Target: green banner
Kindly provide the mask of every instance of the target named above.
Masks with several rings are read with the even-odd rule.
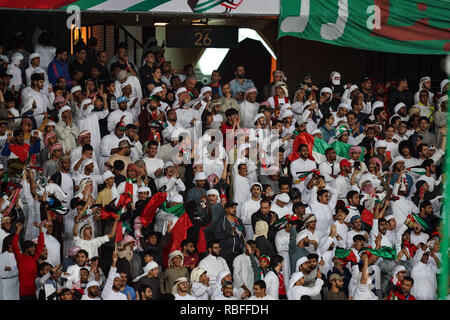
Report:
[[[450,0],[319,0],[281,0],[281,8],[279,20],[279,33],[278,37],[289,36],[319,41],[341,46],[377,51],[413,54],[445,54],[450,53]]]

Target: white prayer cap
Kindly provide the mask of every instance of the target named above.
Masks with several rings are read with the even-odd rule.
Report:
[[[402,156],[398,156],[394,158],[392,162],[390,167],[390,171],[393,171],[394,166],[397,162],[404,161],[404,158]]]
[[[302,272],[298,271],[294,273],[293,273],[289,282],[289,285],[288,290],[293,288],[294,287],[296,282],[305,276],[304,275]]]
[[[156,87],[155,87],[151,93],[151,96],[156,95],[158,93],[163,91],[164,89],[160,86]]]
[[[204,86],[206,87],[202,87],[200,92],[200,96],[202,96],[207,92],[211,92],[212,90],[212,88],[208,86]]]
[[[20,61],[24,59],[23,55],[21,53],[17,52],[13,54],[11,58],[11,60],[16,60]]]
[[[444,93],[443,90],[444,86],[448,83],[450,82],[450,80],[446,79],[445,79],[441,81],[440,86],[441,90],[440,92],[441,94]],[[1,55],[0,57],[1,59]]]
[[[282,118],[283,119],[284,119],[290,116],[294,116],[294,113],[289,109],[288,109],[283,113]]]
[[[13,117],[19,117],[19,115],[20,115],[18,110],[14,108],[10,108],[9,110],[8,108],[8,112],[9,112],[15,116]]]
[[[308,236],[307,232],[305,231],[307,230],[305,230],[301,231],[301,232],[297,234],[296,239],[296,243],[297,243]]]
[[[127,80],[121,84],[121,89],[122,89],[127,86],[130,85],[131,87],[131,83]]]
[[[40,54],[36,52],[32,53],[29,57],[29,60],[31,60],[37,57],[40,57]]]
[[[389,220],[396,218],[392,215],[387,215],[389,216],[385,216],[384,219],[387,221],[391,221]]]
[[[164,163],[163,169],[165,169],[171,166],[174,166],[174,163],[172,161],[168,161]]]
[[[220,195],[217,189],[213,188],[209,190],[208,190],[206,194],[207,195],[216,195],[219,199]]]
[[[176,203],[183,203],[183,199],[182,195],[178,194],[175,195],[171,197],[170,197],[169,201]]]
[[[335,71],[333,72],[332,72],[330,77],[331,77],[332,84],[335,85],[340,85],[341,83],[341,76],[339,72]]]
[[[419,89],[422,89],[422,86],[425,82],[430,81],[431,81],[431,77],[427,76],[420,78],[419,83]]]
[[[179,292],[178,291],[177,287],[179,283],[188,282],[190,281],[185,277],[179,277],[181,278],[177,278],[174,283],[172,290],[172,294],[175,295]]]
[[[380,107],[383,107],[384,109],[384,103],[381,101],[375,101],[372,106],[372,112],[373,114],[374,110]]]
[[[324,87],[320,90],[320,94],[324,93],[328,93],[332,94],[332,89],[328,87]]]
[[[194,180],[193,178],[193,182],[200,180],[206,180],[206,176],[204,172],[197,172],[195,175]]]
[[[261,184],[258,182],[253,182],[255,183],[251,184],[251,188],[250,189],[254,188],[253,187],[254,185],[255,187],[255,185],[260,187],[261,191],[263,189]]]
[[[100,283],[98,281],[92,280],[93,281],[89,281],[86,286],[85,288],[85,292],[87,292],[87,289],[94,286],[100,287]]]
[[[63,112],[67,111],[71,111],[71,108],[67,105],[64,106],[59,110],[58,117],[61,122],[62,120],[62,116]]]
[[[146,274],[157,267],[158,267],[158,265],[155,261],[151,261],[145,265],[143,269],[144,273]]]
[[[150,192],[150,188],[146,187],[142,187],[138,188],[137,192],[140,193],[146,192]]]
[[[71,93],[72,94],[78,91],[82,91],[81,86],[74,86],[73,88],[72,86]]]
[[[277,199],[284,203],[289,203],[290,199],[289,195],[286,193],[281,193],[278,197]]]
[[[399,103],[395,106],[394,111],[395,113],[399,113],[397,112],[401,109],[399,108],[406,107],[406,105],[402,102],[401,102]]]
[[[352,110],[351,106],[347,103],[342,102],[342,104],[341,102],[338,106],[338,109],[342,107],[343,108],[347,109],[347,111],[348,111]]]
[[[55,122],[50,120],[50,121],[47,122],[46,126],[55,126],[56,128],[56,123]]]
[[[305,262],[309,261],[307,257],[305,256],[300,258],[299,258],[296,263],[298,265],[300,265],[304,263]],[[305,234],[306,236],[306,233]]]
[[[185,87],[181,87],[175,92],[175,96],[178,97],[179,94],[183,92],[187,92],[187,89]]]
[[[254,121],[254,123],[260,118],[265,118],[264,114],[263,113],[259,113],[255,115],[253,123]]]
[[[104,183],[107,179],[108,179],[112,177],[116,177],[115,176],[111,171],[107,170],[107,171],[103,173],[102,178]]]
[[[200,267],[197,267],[193,269],[190,276],[191,283],[198,282],[200,277],[203,273],[207,272],[208,271]]]
[[[437,104],[438,107],[440,107],[443,102],[448,101],[448,95],[443,95],[442,97],[438,99]]]
[[[350,95],[354,90],[358,89],[360,88],[356,85],[352,85],[349,90],[348,94]]]
[[[83,107],[92,103],[92,99],[84,99],[81,103],[81,108],[83,108]]]
[[[117,76],[117,79],[120,81],[127,77],[129,74],[126,70],[123,70],[119,71],[119,72]]]
[[[316,130],[312,131],[311,135],[320,134],[321,134],[323,133],[319,130],[321,129],[314,129]]]
[[[375,148],[387,148],[387,144],[385,140],[383,140],[379,139],[381,140],[377,140],[375,144]]]

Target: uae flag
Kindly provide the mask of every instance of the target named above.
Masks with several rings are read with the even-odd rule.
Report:
[[[140,215],[140,219],[142,224],[144,228],[148,226],[154,219],[155,218],[158,207],[165,201],[167,197],[167,193],[163,192],[159,192],[152,196],[143,209]]]
[[[302,144],[308,145],[309,154],[309,158],[317,163],[321,163],[326,161],[325,151],[329,148],[333,148],[336,152],[338,162],[344,159],[350,159],[349,152],[350,148],[354,145],[352,145],[338,141],[336,141],[331,144],[329,144],[322,139],[315,137],[310,134],[306,132],[301,132],[295,139],[293,143],[293,153],[287,158],[292,162],[299,158],[298,147]],[[362,151],[359,161],[364,161],[364,147],[361,147]]]
[[[174,225],[171,231],[171,237],[163,252],[163,267],[167,269],[168,263],[168,257],[170,253],[175,250],[181,250],[181,242],[187,238],[187,230],[193,226],[188,214],[184,212]]]
[[[415,214],[412,214],[408,215],[408,217],[412,222],[416,222],[423,230],[428,230],[430,227],[419,215]]]
[[[421,165],[420,166],[416,166],[407,168],[405,169],[411,173],[413,173],[419,175],[425,175],[426,173],[426,172],[425,168]]]

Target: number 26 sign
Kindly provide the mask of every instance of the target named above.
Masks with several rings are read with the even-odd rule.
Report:
[[[230,48],[237,47],[238,43],[238,29],[233,27],[211,26],[166,26],[166,37],[167,47],[192,48]]]

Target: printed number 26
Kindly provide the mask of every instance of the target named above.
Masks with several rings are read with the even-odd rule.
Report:
[[[209,36],[209,32],[204,34],[200,32],[197,32],[193,34],[196,38],[196,39],[194,43],[195,46],[209,46],[212,44],[212,40]]]

